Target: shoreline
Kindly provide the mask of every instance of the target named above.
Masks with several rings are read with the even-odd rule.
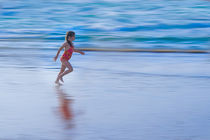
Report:
[[[78,48],[79,50],[84,51],[94,51],[109,52],[144,52],[159,53],[210,53],[210,51],[206,50],[188,50],[172,49],[119,49],[103,48]]]

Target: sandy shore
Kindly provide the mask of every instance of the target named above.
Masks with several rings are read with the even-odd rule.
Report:
[[[210,139],[210,112],[208,108],[210,105],[209,90],[210,92],[210,61],[208,54],[179,54],[135,53],[102,52],[87,52],[85,56],[74,55],[71,61],[75,71],[64,78],[65,82],[61,87],[55,86],[54,81],[59,70],[60,63],[51,61],[53,55],[44,53],[42,57],[39,55],[34,55],[27,59],[16,56],[18,58],[0,57],[1,65],[0,69],[1,75],[0,84],[1,88],[0,99],[1,97],[0,108],[1,112],[0,119],[0,140],[22,140],[26,139],[35,140],[56,140],[60,139],[65,140],[137,140],[174,140],[183,139],[199,140]]]

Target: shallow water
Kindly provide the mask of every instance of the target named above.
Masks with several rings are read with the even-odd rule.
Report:
[[[0,66],[1,77],[0,82],[1,88],[1,92],[0,96],[1,100],[0,107],[1,112],[0,119],[0,139],[27,140],[55,140],[59,139],[86,140],[96,139],[101,140],[107,139],[111,140],[122,139],[137,140],[141,139],[148,140],[182,140],[186,139],[193,140],[201,140],[210,138],[209,132],[210,128],[210,112],[208,108],[210,104],[209,94],[210,88],[210,72],[209,74],[210,63],[209,54],[180,54],[138,53],[119,53],[115,52],[111,53],[87,52],[85,56],[81,56],[76,54],[72,57],[71,62],[74,68],[74,72],[64,77],[64,86],[56,87],[53,82],[59,70],[60,64],[59,62],[48,61],[55,55],[42,52],[43,59],[37,55],[33,55],[27,59],[28,63],[21,61],[26,58],[18,56],[18,51],[14,57],[0,57],[1,67]]]

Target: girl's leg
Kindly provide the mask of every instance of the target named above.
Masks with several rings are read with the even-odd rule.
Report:
[[[62,79],[62,77],[69,73],[73,71],[73,67],[71,65],[68,61],[63,61],[62,64],[63,64],[69,69],[63,72],[63,73],[59,75],[59,78]]]
[[[56,83],[60,82],[59,81],[59,77],[60,79],[59,75],[63,73],[65,71],[66,67],[63,63],[61,66],[61,67],[60,71],[55,82]],[[63,81],[62,77],[60,80],[63,82]]]
[[[63,73],[65,71],[66,67],[63,63],[59,74],[58,75],[59,78],[59,75]],[[62,77],[60,77],[60,79],[63,83],[64,82]]]

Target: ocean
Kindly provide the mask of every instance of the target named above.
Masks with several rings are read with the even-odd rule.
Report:
[[[145,1],[141,0],[93,0],[89,1],[85,0],[72,1],[68,0],[64,0],[60,1],[56,0],[1,0],[0,3],[0,48],[6,48],[10,47],[19,48],[33,48],[40,49],[47,48],[54,49],[61,45],[64,41],[66,32],[72,30],[76,32],[75,46],[79,48],[120,48],[155,49],[184,49],[207,50],[209,49],[210,35],[210,2],[206,0],[185,0],[181,1],[175,0],[149,0]]]

